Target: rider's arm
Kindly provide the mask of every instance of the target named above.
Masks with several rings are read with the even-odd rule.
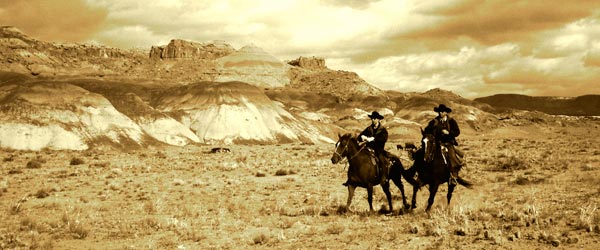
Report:
[[[454,119],[450,119],[449,122],[449,132],[450,136],[455,137],[459,136],[460,135],[460,131],[459,127],[457,123]]]

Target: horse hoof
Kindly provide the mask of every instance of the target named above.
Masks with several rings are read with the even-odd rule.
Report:
[[[347,206],[341,205],[340,204],[337,208],[336,213],[339,214],[344,214],[350,212],[350,210]]]

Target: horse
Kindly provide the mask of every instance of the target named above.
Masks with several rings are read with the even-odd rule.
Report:
[[[393,211],[392,199],[390,191],[389,179],[392,179],[396,186],[401,190],[404,205],[406,209],[410,205],[407,203],[403,185],[400,178],[401,173],[404,169],[400,160],[396,157],[391,157],[392,165],[390,168],[390,174],[387,176],[386,181],[382,181],[382,176],[377,174],[379,173],[377,164],[373,162],[371,153],[367,150],[365,145],[359,145],[356,137],[350,134],[338,135],[339,139],[336,143],[334,151],[331,160],[333,164],[337,164],[345,158],[348,159],[349,164],[347,176],[347,182],[343,184],[348,187],[348,197],[346,205],[346,209],[350,208],[356,187],[361,187],[367,189],[370,212],[374,212],[372,204],[373,187],[380,184],[386,196],[389,206],[390,212]],[[382,174],[387,175],[387,173]]]
[[[419,189],[424,185],[428,185],[429,189],[429,194],[428,205],[426,211],[428,214],[434,202],[434,199],[440,185],[447,182],[450,177],[450,170],[445,161],[441,147],[439,144],[431,134],[426,134],[422,131],[423,138],[421,148],[414,152],[413,155],[414,162],[412,167],[405,171],[403,176],[409,183],[413,185],[413,192],[411,209],[416,209],[416,196]],[[468,188],[472,188],[473,184],[470,182],[460,177],[457,177],[457,183]],[[448,184],[447,201],[449,205],[450,203],[455,186]],[[418,181],[414,180],[414,172],[418,173]]]

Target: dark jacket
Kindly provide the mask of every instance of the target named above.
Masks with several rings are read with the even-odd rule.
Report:
[[[386,128],[380,124],[379,127],[375,128],[372,124],[359,134],[358,139],[359,141],[363,141],[362,140],[361,136],[364,135],[368,137],[372,137],[376,138],[372,141],[367,143],[367,147],[371,148],[376,151],[379,152],[383,152],[384,150],[385,144],[388,138],[388,133]]]
[[[460,130],[458,125],[456,121],[452,118],[448,116],[446,121],[442,121],[441,117],[437,115],[437,117],[430,121],[428,125],[424,131],[427,134],[433,134],[437,141],[444,143],[450,143],[457,146],[458,144],[455,138],[460,135]],[[445,134],[441,131],[445,129],[449,131],[449,134]]]

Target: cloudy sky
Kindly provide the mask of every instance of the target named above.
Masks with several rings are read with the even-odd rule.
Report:
[[[288,60],[303,56],[324,57],[329,68],[356,72],[370,83],[383,89],[390,89],[406,92],[416,91],[420,92],[437,87],[452,91],[464,97],[471,98],[499,93],[517,93],[531,95],[574,96],[589,94],[600,94],[600,1],[582,0],[561,1],[557,0],[368,0],[165,0],[148,1],[133,0],[0,0],[0,25],[15,26],[34,38],[47,41],[68,42],[87,42],[122,48],[149,48],[153,45],[164,45],[174,38],[203,42],[222,39],[236,48],[251,44],[258,46],[281,60]]]

